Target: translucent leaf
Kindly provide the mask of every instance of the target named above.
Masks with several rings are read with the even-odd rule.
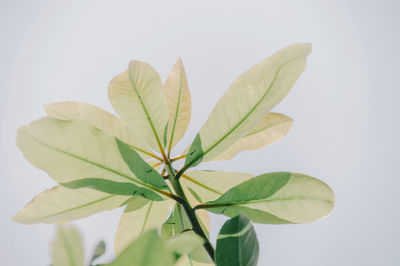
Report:
[[[124,183],[131,183],[137,187],[141,187],[141,193],[147,191],[154,196],[153,188],[139,179],[131,172],[126,164],[121,157],[115,138],[92,126],[82,121],[76,120],[65,121],[52,118],[42,118],[31,123],[19,129],[17,135],[17,144],[28,161],[29,161],[35,166],[45,171],[55,180],[60,183],[66,183],[82,179],[104,179],[110,181]]]
[[[289,91],[304,70],[306,63],[306,58],[311,51],[311,44],[296,44],[285,48],[275,54],[269,58],[259,63],[243,74],[236,80],[218,102],[205,123],[194,140],[187,155],[185,164],[187,168],[197,165],[202,161],[210,161],[218,156],[229,148],[246,133],[263,117],[286,96]]]
[[[131,61],[127,70],[112,79],[109,86],[109,98],[113,107],[127,125],[131,129],[142,138],[154,149],[158,151],[162,148],[162,143],[164,132],[168,122],[168,108],[165,94],[159,74],[149,65],[143,62],[137,61]]]
[[[167,219],[169,212],[168,201],[149,201],[138,196],[137,198],[129,203],[126,207],[124,212],[121,217],[114,242],[115,253],[118,255],[134,240],[144,233],[152,229],[156,229],[160,230],[162,225]]]
[[[167,139],[168,144],[167,146],[169,150],[177,144],[181,139],[184,135],[186,131],[190,121],[191,111],[191,107],[190,94],[186,74],[181,59],[178,60],[172,69],[164,86],[165,92],[166,92],[169,114],[168,130]]]
[[[93,214],[107,210],[111,210],[124,204],[131,197],[125,196],[111,195],[106,193],[88,188],[70,189],[60,186],[56,186],[50,190],[46,190],[38,195],[12,218],[17,222],[26,224],[45,223],[63,223],[89,216]]]
[[[170,239],[170,238],[192,229],[191,223],[184,210],[176,203],[174,209],[171,213],[168,219],[162,226],[161,234],[164,239]],[[207,252],[202,245],[191,252],[190,258],[194,261],[199,262],[206,263],[210,262],[210,258]],[[209,221],[208,214],[204,213],[198,211],[196,215],[202,228],[204,232],[208,235],[209,229]]]
[[[179,204],[174,204],[174,207],[168,218],[164,223],[162,226],[161,233],[162,238],[168,239],[169,238],[180,233],[186,229],[190,229],[192,227],[190,221],[182,207],[181,208]]]
[[[75,227],[71,226],[57,226],[57,234],[55,238],[51,244],[51,248],[52,266],[84,266],[84,253],[82,240],[79,231]]]
[[[242,215],[239,215],[225,222],[220,231],[217,239],[216,256],[216,264],[219,266],[256,266],[259,252],[259,246],[255,231],[251,223],[248,218]]]
[[[287,134],[291,127],[293,123],[292,119],[284,115],[277,113],[269,113],[261,119],[250,131],[236,142],[233,145],[220,155],[213,160],[228,160],[232,158],[241,151],[254,150],[260,149],[268,145],[281,139]]]
[[[163,240],[159,236],[156,230],[151,230],[141,236],[127,247],[113,262],[106,265],[113,266],[127,266],[125,265],[134,266],[172,266],[175,262],[175,258],[173,254],[167,247]]]
[[[296,173],[280,172],[259,175],[232,188],[214,201],[208,202],[202,206],[212,212],[232,217],[242,214],[246,215],[252,222],[263,223],[277,224],[286,223],[309,223],[326,216],[330,214],[334,207],[335,201],[333,192],[326,184],[319,180],[312,177]]]
[[[172,251],[178,254],[187,254],[189,255],[196,251],[196,249],[202,249],[203,247],[204,240],[192,230],[190,230],[181,233],[170,238],[167,241],[168,248]]]
[[[90,104],[77,102],[59,102],[45,105],[43,106],[48,116],[63,120],[73,120],[75,119],[82,120],[99,129],[109,134],[118,138],[122,141],[126,143],[139,152],[142,157],[148,158],[152,151],[145,141],[131,131],[121,120],[110,113],[96,106]]]

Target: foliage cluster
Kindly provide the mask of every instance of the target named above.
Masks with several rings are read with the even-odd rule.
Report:
[[[12,218],[16,221],[24,224],[47,223],[56,224],[65,223],[103,211],[125,206],[117,231],[114,244],[116,259],[108,265],[149,265],[153,266],[186,265],[256,265],[258,256],[258,242],[251,222],[267,224],[288,224],[309,223],[328,215],[334,207],[334,195],[331,189],[321,181],[303,174],[286,172],[267,173],[256,176],[244,173],[203,170],[189,170],[201,163],[216,160],[228,160],[240,152],[258,149],[278,140],[287,134],[293,122],[291,118],[271,111],[286,95],[304,70],[307,56],[311,53],[311,44],[294,44],[283,49],[272,56],[260,62],[236,79],[219,101],[189,147],[179,156],[171,156],[172,149],[183,137],[190,121],[191,104],[187,78],[181,59],[177,61],[163,85],[159,75],[149,64],[133,60],[126,71],[113,78],[109,85],[108,96],[119,118],[93,105],[75,102],[62,102],[45,105],[47,116],[20,128],[17,135],[17,144],[29,162],[48,173],[59,185],[38,195]],[[84,265],[83,245],[78,232],[72,227],[59,226],[57,237],[52,244],[53,265]],[[230,217],[220,231],[215,249],[209,239],[209,212]],[[99,243],[90,265],[105,251],[104,243]],[[176,170],[172,164],[181,159],[185,160],[182,168]]]

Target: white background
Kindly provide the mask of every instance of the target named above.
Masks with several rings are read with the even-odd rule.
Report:
[[[0,265],[46,265],[50,263],[48,244],[53,235],[53,225],[27,226],[13,223],[10,218],[36,194],[55,184],[48,176],[28,163],[15,145],[15,133],[18,127],[44,115],[41,104],[67,100],[90,102],[112,112],[107,96],[107,84],[113,76],[125,70],[130,59],[143,60],[153,65],[164,79],[177,58],[181,55],[187,71],[192,97],[193,115],[188,133],[176,151],[181,152],[191,141],[218,99],[236,77],[251,66],[287,45],[298,42],[312,42],[313,48],[306,71],[289,95],[275,110],[291,116],[296,122],[285,139],[257,152],[244,152],[229,162],[207,164],[203,168],[239,171],[257,174],[272,171],[296,171],[319,177],[336,191],[337,204],[332,216],[315,223],[304,225],[256,225],[261,251],[258,265],[275,266],[399,265],[400,223],[399,128],[399,37],[400,7],[397,1],[160,1],[22,1],[0,0],[0,107],[1,112],[0,223]],[[112,257],[112,242],[121,210],[115,210],[75,222],[84,234],[87,255],[99,239],[105,239],[110,247],[104,262]],[[213,216],[213,237],[226,218]]]

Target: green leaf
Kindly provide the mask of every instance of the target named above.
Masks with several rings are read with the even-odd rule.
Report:
[[[116,141],[120,152],[123,159],[128,166],[132,173],[140,179],[145,183],[150,185],[153,187],[170,191],[169,187],[161,175],[153,168],[148,164],[139,156],[137,152],[132,149],[126,144],[122,142],[116,138]]]
[[[333,209],[335,200],[333,191],[327,185],[321,181],[312,177],[296,173],[280,172],[260,175],[242,183],[232,188],[216,200],[197,207],[206,209],[212,212],[232,217],[242,213],[254,222],[275,224],[286,223],[307,223],[312,222],[328,215]]]
[[[167,221],[162,225],[161,233],[162,239],[169,239],[174,236],[181,234],[188,231],[192,229],[191,223],[184,210],[177,204],[175,204],[175,208],[171,213]],[[191,252],[191,259],[197,262],[206,263],[210,263],[210,257],[202,245]],[[204,221],[208,218],[208,214],[205,218],[204,215],[200,213],[195,213],[205,233],[208,234],[209,226],[208,221]]]
[[[186,74],[181,59],[178,59],[176,63],[169,74],[164,86],[165,92],[166,94],[169,112],[168,132],[167,137],[169,150],[177,144],[181,139],[184,135],[186,131],[190,121],[191,111],[191,107],[190,94]]]
[[[122,205],[131,197],[125,196],[113,195],[88,188],[82,188],[73,190],[60,186],[56,186],[50,190],[46,190],[38,195],[13,217],[13,221],[25,224],[48,223],[63,223],[82,218],[107,210],[111,210]]]
[[[154,187],[137,178],[130,170],[122,158],[114,137],[82,121],[76,120],[65,121],[52,118],[42,118],[20,128],[17,134],[17,144],[28,161],[29,161],[35,166],[45,171],[55,180],[60,183],[66,183],[82,179],[91,178],[96,178],[103,179],[115,182],[132,183],[144,189],[149,189],[154,190]]]
[[[143,158],[148,158],[152,151],[145,141],[138,136],[125,125],[121,120],[110,113],[96,106],[90,104],[77,102],[59,102],[45,105],[43,106],[48,116],[58,119],[65,120],[73,120],[75,119],[84,121],[97,128],[109,134],[118,138],[129,145],[140,153]]]
[[[94,261],[105,253],[106,249],[106,245],[104,241],[102,240],[97,244],[92,257],[90,261],[90,264],[94,263],[92,262]]]
[[[134,240],[144,233],[152,229],[156,229],[160,230],[162,225],[168,217],[169,212],[168,201],[161,201],[157,202],[153,201],[149,201],[143,198],[138,197],[127,205],[121,217],[115,237],[114,243],[115,253],[118,255]]]
[[[188,230],[190,231],[185,231],[176,235],[172,237],[167,240],[167,245],[170,250],[176,253],[181,255],[186,254],[190,255],[191,254],[199,249],[203,249],[203,246],[204,240],[192,230]]]
[[[243,74],[236,80],[218,102],[209,117],[207,121],[200,130],[189,150],[185,164],[186,168],[195,166],[202,161],[210,161],[218,156],[229,148],[246,133],[263,117],[286,96],[289,91],[304,70],[306,63],[306,58],[311,51],[311,44],[296,44],[285,48],[275,54],[269,58],[259,63]]]
[[[193,171],[189,171],[182,176],[181,180],[187,187],[191,189],[189,192],[196,193],[200,203],[203,203],[208,201],[212,201],[216,199],[231,188],[241,183],[254,177],[254,175],[244,173],[232,172],[215,171],[205,170],[195,170]]]
[[[213,266],[216,264],[212,263],[203,263],[197,262],[193,260],[186,255],[182,255],[179,259],[174,266]]]
[[[156,201],[160,201],[164,200],[159,194],[148,189],[134,185],[133,183],[127,183],[111,181],[105,179],[95,178],[85,178],[83,179],[76,180],[69,182],[65,183],[61,183],[61,185],[71,189],[83,188],[85,187],[90,188],[111,194],[120,195],[133,196],[137,195],[147,199]]]
[[[239,215],[227,221],[222,227],[217,238],[216,259],[216,266],[256,266],[259,253],[259,246],[255,231],[249,219],[243,215]]]
[[[219,156],[214,159],[217,160],[228,160],[232,158],[237,154],[242,151],[255,150],[260,149],[265,146],[277,141],[284,137],[290,129],[293,123],[292,119],[284,115],[277,113],[269,113],[261,119],[250,131],[236,142],[229,148]]]
[[[188,229],[192,228],[190,221],[183,209],[178,204],[174,204],[174,208],[168,218],[162,226],[161,233],[162,238],[168,239],[169,238],[180,233],[186,229]]]
[[[175,262],[175,258],[173,254],[167,247],[163,240],[159,236],[156,230],[152,230],[142,235],[135,241],[131,244],[111,263],[106,265],[113,266],[127,266],[125,265],[134,266],[172,266]]]
[[[55,238],[51,244],[51,248],[52,266],[84,266],[84,252],[82,240],[79,231],[75,227],[71,226],[57,226],[57,234]]]
[[[143,62],[137,61],[131,61],[127,70],[112,79],[109,86],[109,98],[113,107],[127,125],[130,128],[141,137],[154,149],[161,152],[163,135],[166,126],[168,122],[168,108],[165,94],[159,74],[149,65]]]

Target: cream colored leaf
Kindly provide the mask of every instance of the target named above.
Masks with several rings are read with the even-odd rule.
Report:
[[[111,210],[122,205],[132,197],[127,196],[113,195],[88,188],[70,189],[60,186],[56,186],[51,189],[43,192],[39,194],[13,217],[14,221],[25,224],[48,223],[63,223],[89,216],[93,214],[107,210]]]
[[[211,263],[202,263],[195,261],[191,259],[190,259],[188,255],[182,255],[179,260],[176,262],[175,266],[212,266],[215,264]]]
[[[121,217],[114,241],[115,253],[118,255],[138,237],[151,229],[156,229],[160,230],[162,225],[168,217],[169,211],[168,201],[149,201],[140,197],[138,197],[129,203]]]
[[[110,83],[108,93],[110,101],[113,107],[120,116],[123,121],[137,134],[145,140],[152,148],[158,151],[162,148],[162,143],[164,134],[168,121],[168,108],[165,94],[159,74],[149,65],[143,62],[137,61],[131,61],[127,70],[112,79]]]
[[[147,158],[149,153],[153,153],[151,149],[142,138],[136,135],[118,118],[112,114],[96,106],[90,104],[77,102],[59,102],[45,105],[43,106],[48,116],[63,120],[71,120],[75,119],[82,120],[103,131],[113,136],[117,137],[122,141],[128,144],[137,151],[139,152],[142,157]]]
[[[218,102],[193,142],[186,158],[185,166],[186,168],[194,166],[198,164],[202,161],[209,161],[215,158],[232,146],[238,140],[245,134],[263,117],[286,96],[289,91],[304,70],[306,65],[306,58],[311,52],[311,44],[296,44],[285,48],[275,54],[269,58],[259,63],[243,74],[236,80]]]
[[[190,121],[191,111],[191,106],[190,93],[187,80],[186,74],[181,59],[178,60],[172,69],[164,86],[166,94],[169,112],[169,118],[167,136],[167,146],[169,151],[179,142],[184,135],[186,131]]]
[[[84,266],[84,251],[83,246],[82,239],[79,232],[75,227],[71,226],[57,226],[57,234],[50,247],[51,248],[52,266]]]
[[[181,180],[187,187],[191,189],[192,194],[195,193],[200,200],[197,201],[200,203],[208,202],[216,199],[231,188],[237,185],[254,177],[254,175],[244,173],[232,172],[213,171],[203,170],[193,170],[188,172],[182,176]]]
[[[292,119],[282,114],[276,113],[269,113],[261,119],[249,132],[236,142],[229,148],[214,160],[228,160],[232,158],[237,154],[242,151],[253,150],[261,149],[263,147],[281,139],[287,134],[291,127],[293,123]]]
[[[35,166],[45,171],[55,180],[60,183],[66,183],[77,180],[88,178],[92,178],[103,179],[123,183],[133,183],[141,187],[151,188],[151,186],[142,182],[142,181],[135,177],[121,157],[115,138],[92,126],[82,121],[76,120],[65,121],[47,117],[35,121],[19,129],[17,135],[17,144],[28,161],[29,161]]]

